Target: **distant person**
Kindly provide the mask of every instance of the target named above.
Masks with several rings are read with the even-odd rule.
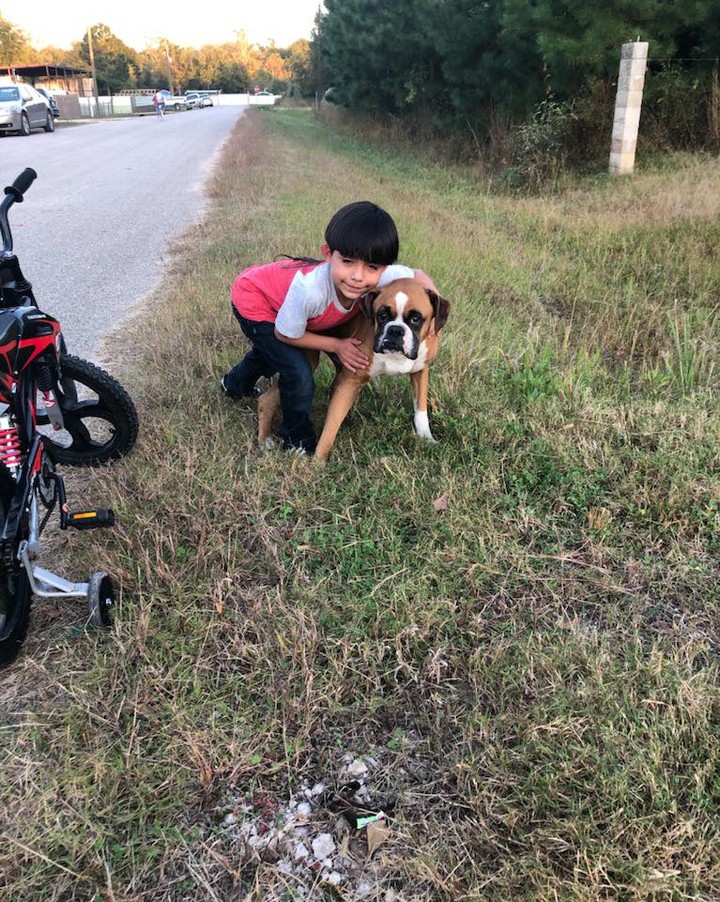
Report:
[[[165,95],[158,90],[153,96],[152,101],[155,108],[156,114],[159,118],[164,118],[165,100]]]
[[[232,286],[232,309],[251,347],[242,360],[221,378],[221,389],[232,399],[257,396],[256,383],[260,377],[271,377],[277,373],[283,419],[278,431],[284,448],[311,454],[315,449],[315,437],[310,417],[314,386],[313,371],[305,349],[335,353],[343,365],[353,371],[368,365],[367,357],[357,346],[362,342],[352,337],[340,339],[322,333],[360,314],[359,298],[366,291],[384,285],[397,278],[415,278],[428,288],[436,290],[432,280],[424,273],[396,263],[399,247],[399,238],[394,221],[386,211],[371,202],[362,201],[349,204],[337,211],[326,228],[321,260],[291,258],[250,267],[238,275]]]

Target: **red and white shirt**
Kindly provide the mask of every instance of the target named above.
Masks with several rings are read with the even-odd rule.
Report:
[[[356,299],[349,308],[341,304],[332,281],[329,262],[305,264],[291,259],[250,267],[239,274],[233,283],[231,295],[233,305],[242,317],[257,322],[273,322],[280,333],[289,338],[300,338],[307,331],[316,332],[325,331],[353,318],[360,311]],[[392,264],[385,268],[378,283],[379,288],[398,278],[413,278],[414,270],[400,264]]]

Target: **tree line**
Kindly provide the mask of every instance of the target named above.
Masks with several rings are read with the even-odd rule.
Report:
[[[597,128],[610,129],[621,44],[637,40],[650,42],[643,115],[659,146],[718,146],[720,112],[717,61],[720,51],[720,17],[717,0],[695,0],[686,4],[668,0],[607,0],[603,3],[589,3],[585,0],[334,0],[325,0],[326,13],[317,18],[312,44],[314,64],[330,100],[374,117],[434,125],[438,132],[464,132],[476,142],[488,142],[495,132],[516,128],[526,145],[556,143],[591,145]]]
[[[396,115],[418,109],[440,119],[466,117],[478,124],[486,118],[488,108],[500,106],[511,112],[524,112],[551,92],[557,98],[573,97],[585,83],[616,78],[620,44],[635,40],[650,41],[653,58],[695,71],[720,54],[720,17],[716,0],[697,0],[683,5],[671,0],[613,0],[597,5],[581,0],[395,0],[326,0],[327,13],[318,21],[316,37],[327,78],[338,101],[357,107]]]
[[[233,42],[190,49],[163,39],[139,52],[127,46],[104,24],[92,25],[91,32],[99,92],[113,94],[128,89],[166,87],[176,92],[206,87],[231,93],[260,89],[332,102],[355,113],[442,135],[457,135],[469,154],[495,143],[498,156],[507,156],[508,135],[512,135],[512,153],[544,160],[551,151],[578,157],[608,143],[621,43],[636,40],[649,41],[650,57],[643,104],[643,131],[656,147],[720,148],[720,89],[717,60],[720,55],[720,18],[716,0],[694,0],[683,5],[672,0],[610,0],[596,4],[581,0],[329,0],[318,12],[310,41],[299,40],[287,48],[251,45],[240,30]],[[90,66],[90,50],[86,33],[68,49],[32,47],[23,32],[0,15],[0,64],[43,63]]]
[[[259,88],[279,93],[313,94],[316,86],[312,72],[310,42],[305,40],[297,41],[287,48],[249,44],[242,31],[237,32],[235,41],[217,45],[207,45],[198,49],[182,47],[165,39],[159,40],[152,46],[138,52],[120,40],[106,24],[98,23],[89,28],[99,94],[116,94],[126,90],[167,88],[179,93],[186,90],[210,88],[228,93],[241,93]],[[36,63],[85,67],[90,67],[90,48],[87,32],[68,48],[48,47],[34,48],[22,30],[0,14],[0,65],[27,65]]]

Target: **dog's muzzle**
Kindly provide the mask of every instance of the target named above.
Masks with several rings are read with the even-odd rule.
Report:
[[[395,324],[389,324],[376,338],[373,349],[375,353],[401,353],[408,358],[413,360],[417,358],[417,345],[412,334],[408,335],[408,331],[403,325]]]

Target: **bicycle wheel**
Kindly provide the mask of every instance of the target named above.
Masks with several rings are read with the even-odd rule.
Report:
[[[72,355],[62,355],[61,360],[62,375],[58,400],[63,416],[64,428],[57,431],[53,428],[44,407],[42,395],[38,395],[37,420],[38,430],[45,438],[46,448],[55,461],[62,464],[82,466],[106,463],[126,455],[133,447],[137,439],[139,424],[137,411],[128,393],[113,377],[96,365]]]
[[[28,631],[32,596],[28,575],[24,567],[2,563],[0,567],[0,668],[10,664],[17,656]],[[4,523],[11,497],[3,492],[0,496],[0,524]]]
[[[87,597],[90,621],[94,626],[103,627],[109,627],[112,623],[112,611],[115,600],[114,588],[110,577],[105,571],[97,571],[91,575]]]

